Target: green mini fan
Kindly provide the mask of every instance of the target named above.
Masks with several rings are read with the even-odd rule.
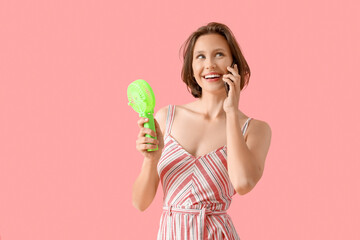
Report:
[[[128,104],[138,113],[140,117],[148,118],[149,120],[148,122],[144,123],[144,127],[151,129],[156,132],[155,128],[154,117],[153,115],[155,106],[155,96],[153,91],[149,84],[145,80],[139,79],[130,84],[127,89],[127,94],[129,103]],[[153,151],[158,150],[157,146],[156,149],[147,149],[147,151]],[[148,134],[147,134],[144,136],[148,137],[155,138]]]

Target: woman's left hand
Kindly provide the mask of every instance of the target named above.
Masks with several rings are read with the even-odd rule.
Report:
[[[227,83],[228,83],[230,87],[228,95],[223,104],[223,108],[226,113],[233,111],[236,112],[238,111],[238,107],[240,98],[240,85],[241,77],[238,72],[238,68],[236,64],[235,63],[234,68],[228,66],[227,68],[230,73],[228,74],[224,74],[223,76],[223,80]]]

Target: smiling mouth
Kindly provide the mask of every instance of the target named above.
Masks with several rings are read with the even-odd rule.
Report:
[[[218,81],[222,76],[223,75],[211,75],[207,76],[203,76],[202,78],[207,81],[210,82]]]
[[[215,78],[220,77],[220,74],[210,74],[205,76],[206,79],[211,78]]]

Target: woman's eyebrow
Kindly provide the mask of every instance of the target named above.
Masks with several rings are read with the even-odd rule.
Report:
[[[216,48],[218,49],[214,49],[213,52],[215,51],[219,51],[220,50],[225,51],[225,50],[221,48]],[[201,53],[205,52],[201,50],[202,51],[196,51],[195,54]]]

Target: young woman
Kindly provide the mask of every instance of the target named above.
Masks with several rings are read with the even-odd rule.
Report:
[[[157,239],[240,239],[226,210],[230,207],[232,198],[236,193],[243,195],[252,190],[260,179],[263,173],[265,161],[271,141],[271,129],[266,122],[249,117],[238,109],[241,90],[248,84],[250,76],[250,69],[230,29],[225,25],[213,22],[201,27],[190,36],[185,43],[184,52],[184,62],[182,72],[182,78],[196,100],[183,105],[169,105],[159,110],[155,116],[156,133],[142,126],[147,119],[141,118],[138,122],[140,130],[135,148],[143,154],[144,159],[141,171],[133,186],[133,205],[142,212],[150,205],[156,193],[160,179],[162,184],[164,194],[163,207]],[[158,144],[158,151],[147,152],[148,148],[155,148]],[[145,137],[145,133],[157,137],[157,140]],[[227,93],[225,83],[230,87]]]

